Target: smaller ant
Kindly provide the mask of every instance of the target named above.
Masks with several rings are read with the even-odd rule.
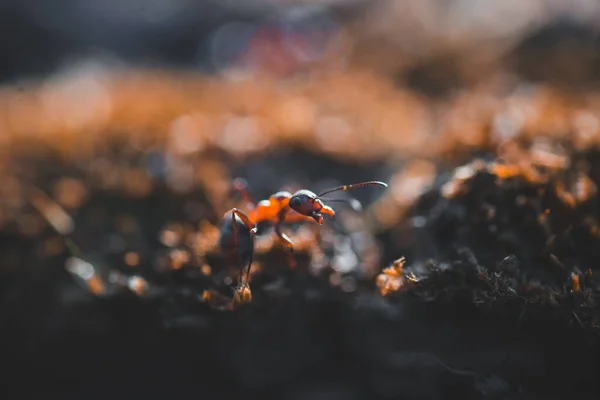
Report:
[[[248,282],[254,255],[254,244],[258,224],[267,222],[273,225],[275,233],[288,247],[290,251],[290,266],[296,266],[292,255],[294,243],[281,229],[282,223],[290,223],[312,221],[316,221],[319,225],[323,225],[323,214],[334,217],[336,212],[323,201],[333,201],[349,203],[356,210],[360,209],[360,204],[357,200],[337,199],[327,199],[322,196],[335,192],[370,186],[377,186],[388,187],[386,183],[375,181],[370,181],[336,187],[318,194],[305,189],[299,190],[293,194],[287,191],[280,191],[257,203],[253,200],[245,180],[238,178],[233,181],[233,188],[240,192],[247,204],[248,214],[236,208],[227,211],[221,223],[219,245],[223,252],[228,254],[237,253],[240,263],[240,271],[238,286],[235,290],[233,303],[239,305],[251,302],[251,294]]]

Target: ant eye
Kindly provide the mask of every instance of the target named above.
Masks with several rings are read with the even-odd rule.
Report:
[[[293,208],[299,207],[302,203],[302,201],[299,197],[295,196],[291,198],[289,202],[290,207]]]
[[[314,211],[313,203],[311,202],[312,198],[307,195],[303,193],[298,193],[291,197],[289,203],[290,208],[301,214],[308,216]]]

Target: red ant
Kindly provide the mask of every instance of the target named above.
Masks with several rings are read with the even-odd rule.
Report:
[[[228,253],[237,252],[241,265],[239,285],[235,293],[247,289],[250,271],[254,253],[254,240],[258,224],[267,222],[272,224],[277,235],[290,249],[290,256],[293,251],[293,242],[281,229],[282,223],[290,223],[315,220],[319,225],[323,225],[323,214],[329,215],[332,219],[336,214],[332,208],[324,204],[323,200],[345,202],[350,203],[356,210],[360,204],[357,200],[338,199],[326,199],[322,196],[338,191],[345,191],[356,188],[371,186],[377,186],[388,187],[386,183],[375,181],[370,181],[337,187],[318,194],[305,189],[299,190],[293,194],[287,191],[281,191],[271,195],[268,199],[255,203],[252,198],[245,180],[239,178],[234,180],[233,187],[241,193],[247,204],[248,214],[236,208],[227,211],[221,225],[219,244],[223,252]],[[290,257],[292,266],[295,265],[292,257]]]

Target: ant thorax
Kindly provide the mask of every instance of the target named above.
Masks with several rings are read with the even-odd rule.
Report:
[[[287,200],[291,198],[292,196],[292,194],[290,192],[286,191],[280,191],[270,196],[270,199],[274,199],[280,202],[284,200]]]
[[[271,221],[275,221],[278,217],[282,210],[286,208],[291,195],[291,193],[285,191],[281,191],[270,196],[269,199],[263,200],[258,203],[255,210],[252,213],[251,218],[256,222]]]

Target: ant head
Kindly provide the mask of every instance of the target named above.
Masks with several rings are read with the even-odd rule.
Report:
[[[322,214],[326,214],[332,217],[336,214],[332,209],[324,204],[322,200],[326,200],[323,196],[327,194],[339,191],[346,191],[350,189],[372,186],[380,186],[385,187],[389,186],[385,183],[377,181],[368,181],[364,182],[341,186],[327,190],[317,195],[315,193],[305,189],[297,191],[289,200],[289,207],[300,214],[311,217],[316,220],[319,224],[322,224],[323,218]],[[356,209],[360,208],[360,203],[356,206],[357,201],[350,201],[339,199],[327,199],[327,201],[346,201]]]
[[[323,202],[319,199],[318,199],[316,194],[308,190],[302,190],[297,191],[290,199],[289,204],[290,208],[302,215],[308,216],[312,217],[318,222],[322,221],[322,217],[320,217],[319,213],[324,206]]]

